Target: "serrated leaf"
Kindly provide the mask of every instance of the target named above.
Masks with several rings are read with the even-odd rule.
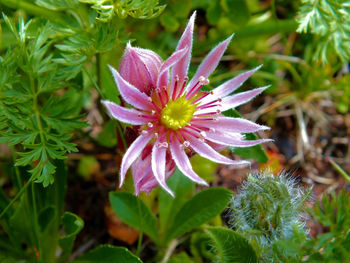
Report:
[[[218,261],[222,263],[258,263],[259,261],[253,248],[248,241],[241,235],[229,229],[221,227],[212,227],[205,230],[213,240],[213,246],[218,256]]]
[[[205,223],[219,214],[226,208],[228,204],[232,197],[232,192],[228,189],[216,187],[203,190],[197,194],[183,205],[176,215],[175,218],[166,235],[166,241],[168,242],[177,237],[182,235],[187,232]]]
[[[84,255],[72,261],[71,263],[142,263],[142,261],[134,255],[127,249],[123,247],[116,247],[109,245],[101,245],[95,249],[88,252]]]
[[[141,199],[130,193],[124,192],[119,192],[115,191],[109,193],[109,199],[114,212],[121,218],[123,222],[147,234],[155,243],[158,239],[158,234],[156,218],[155,217],[150,210],[144,203]]]

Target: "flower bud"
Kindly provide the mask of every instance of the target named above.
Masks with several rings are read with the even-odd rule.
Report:
[[[120,64],[120,74],[122,77],[141,91],[149,95],[151,91],[156,85],[157,79],[162,61],[160,57],[154,52],[150,50],[134,47],[133,48],[129,42],[126,47],[125,51]]]
[[[262,258],[271,258],[271,247],[275,242],[291,238],[295,232],[305,232],[302,213],[303,204],[309,197],[311,190],[306,192],[303,188],[297,187],[294,179],[289,176],[282,174],[275,176],[267,172],[256,175],[249,175],[248,180],[243,183],[242,187],[233,200],[231,206],[231,223],[234,229],[239,232],[245,234],[261,253]]]

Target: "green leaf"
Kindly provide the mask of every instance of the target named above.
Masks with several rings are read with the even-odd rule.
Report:
[[[226,12],[227,16],[233,24],[237,25],[238,26],[243,26],[248,23],[248,22],[250,18],[250,13],[247,5],[245,0],[222,0],[220,1],[222,9]]]
[[[171,197],[167,192],[161,189],[159,193],[159,207],[160,229],[160,233],[165,233],[167,229],[172,223],[176,214],[184,203],[193,195],[195,188],[194,183],[186,177],[177,169],[167,182],[170,189],[172,189],[175,195],[175,198]]]
[[[237,233],[232,230],[226,228],[220,227],[210,227],[206,231],[213,241],[213,245],[215,249],[218,256],[218,261],[222,263],[257,263],[259,262],[255,252],[253,248],[248,241],[244,237]]]
[[[171,257],[169,261],[167,262],[170,263],[195,263],[195,261],[190,258],[187,254],[186,252],[181,252],[181,253],[174,255],[176,256]]]
[[[248,159],[253,159],[260,163],[265,163],[268,161],[268,157],[265,151],[261,145],[251,146],[253,147],[242,148],[230,147],[231,150],[236,154],[243,158]],[[242,117],[237,110],[231,109],[223,113],[226,116],[233,117],[237,117],[241,118]],[[258,136],[254,133],[247,133],[246,135],[246,139],[249,140],[254,140],[258,139]]]
[[[213,218],[222,212],[227,206],[232,197],[232,193],[230,190],[223,188],[217,187],[215,188],[210,188],[202,191],[197,194],[191,199],[183,205],[176,215],[172,225],[166,236],[168,242],[177,237],[182,235],[187,232],[197,227]]]
[[[56,210],[54,206],[48,206],[40,211],[38,215],[38,222],[40,229],[41,232],[45,232],[45,231],[55,217]]]
[[[59,238],[59,244],[63,251],[65,255],[69,255],[73,248],[74,242],[76,237],[83,228],[84,226],[84,221],[78,216],[70,212],[65,212],[61,220],[64,227],[65,235]]]
[[[158,241],[158,234],[156,218],[155,217],[150,210],[144,203],[144,202],[131,193],[123,192],[119,192],[115,191],[109,193],[109,199],[112,207],[115,213],[121,218],[123,222],[146,233],[153,241]]]
[[[160,18],[160,22],[163,27],[169,32],[173,32],[177,30],[178,29],[180,25],[176,18],[169,12],[165,12]]]
[[[101,245],[95,249],[90,251],[81,257],[71,262],[72,263],[142,263],[142,261],[134,255],[127,249],[123,247],[116,247],[109,245]]]

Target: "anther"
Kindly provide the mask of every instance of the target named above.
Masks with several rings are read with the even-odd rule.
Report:
[[[147,123],[148,127],[152,128],[153,126],[154,125],[150,122]]]
[[[148,131],[144,130],[142,130],[141,133],[143,135],[147,135],[148,133]]]
[[[201,131],[200,134],[201,137],[204,138],[206,137],[206,135],[205,131]]]
[[[201,85],[205,85],[209,84],[209,80],[203,76],[200,76],[198,79],[199,84]]]
[[[188,141],[184,141],[183,144],[184,147],[187,148],[190,146],[190,142]]]

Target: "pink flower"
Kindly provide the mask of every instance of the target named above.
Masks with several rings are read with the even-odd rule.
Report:
[[[175,171],[176,167],[187,177],[200,184],[207,185],[207,183],[193,171],[188,156],[194,152],[206,158],[219,163],[231,165],[247,165],[249,161],[239,160],[231,160],[216,151],[228,146],[239,147],[248,147],[268,141],[263,139],[252,141],[246,141],[243,134],[268,129],[268,127],[256,124],[242,118],[231,118],[223,116],[221,112],[238,106],[250,100],[268,87],[258,88],[250,91],[229,95],[256,71],[259,67],[241,74],[209,92],[201,91],[201,87],[209,83],[208,77],[214,70],[231,40],[232,36],[217,45],[206,57],[200,65],[192,80],[188,80],[187,73],[191,57],[192,39],[195,15],[193,13],[175,51],[164,63],[153,51],[127,46],[121,65],[120,74],[115,68],[110,67],[121,95],[135,109],[122,107],[110,101],[103,101],[111,116],[122,122],[140,126],[140,135],[130,146],[123,158],[120,171],[120,186],[123,184],[127,170],[132,166],[136,195],[141,191],[150,192],[153,188],[159,185],[173,196],[173,193],[166,184],[167,178]],[[168,72],[171,67],[170,80]]]

